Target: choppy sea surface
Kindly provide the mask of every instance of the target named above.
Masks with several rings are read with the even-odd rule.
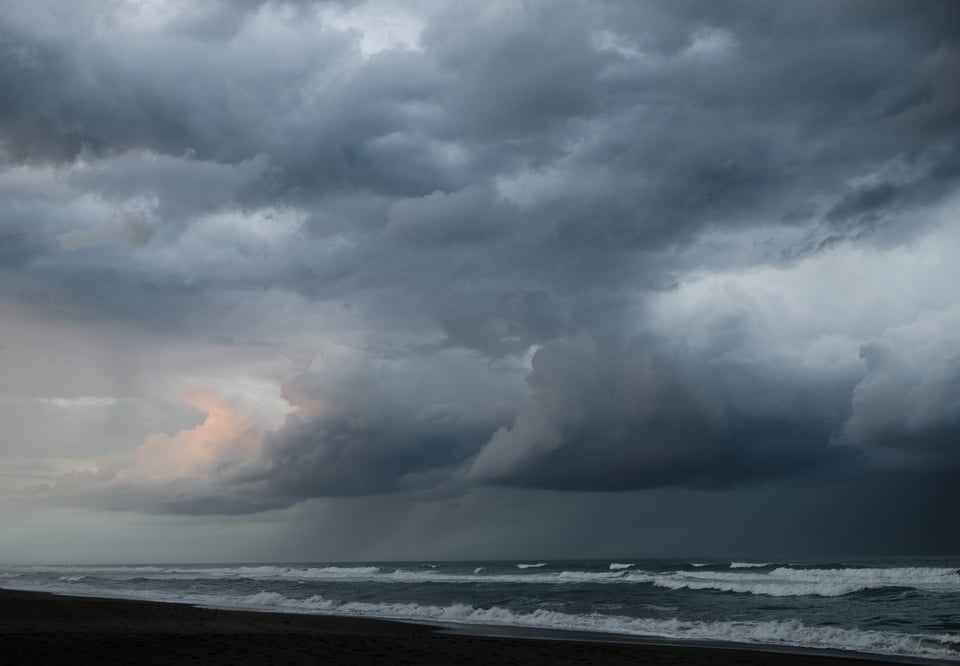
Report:
[[[0,587],[70,594],[140,599],[259,610],[376,617],[441,623],[609,633],[613,635],[846,650],[869,653],[960,660],[960,562],[960,558],[804,563],[771,562],[603,560],[583,561],[372,562],[362,563],[45,566],[0,566]]]

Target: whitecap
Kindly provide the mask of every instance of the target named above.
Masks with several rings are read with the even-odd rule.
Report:
[[[709,640],[770,645],[850,650],[881,654],[957,658],[955,647],[960,641],[960,635],[936,634],[909,634],[843,628],[831,626],[808,626],[797,620],[781,621],[692,621],[677,619],[639,618],[599,614],[578,615],[543,609],[520,613],[496,606],[486,608],[460,604],[442,606],[395,602],[337,602],[317,595],[304,599],[288,599],[276,593],[267,592],[234,599],[238,606],[268,607],[299,612],[317,612],[328,614],[466,624],[585,631],[686,640]]]
[[[960,575],[952,568],[854,568],[832,569],[796,569],[788,567],[780,567],[768,572],[677,572],[655,575],[648,580],[656,586],[670,589],[711,590],[778,597],[799,596],[812,596],[833,597],[846,595],[868,589],[879,589],[893,587],[907,587],[936,592],[960,592]]]

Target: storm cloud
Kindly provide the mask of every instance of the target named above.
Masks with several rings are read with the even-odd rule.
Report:
[[[0,20],[0,364],[0,409],[11,426],[0,439],[0,468],[18,502],[159,514],[239,515],[286,509],[321,497],[349,502],[386,494],[413,504],[515,493],[713,493],[847,493],[856,486],[862,506],[886,483],[905,496],[960,466],[960,302],[952,285],[960,284],[960,6],[950,1],[672,2],[290,2],[71,2],[12,0]]]

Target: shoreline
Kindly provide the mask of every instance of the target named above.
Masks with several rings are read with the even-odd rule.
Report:
[[[207,664],[310,663],[341,664],[383,663],[424,664],[460,663],[563,664],[619,664],[728,665],[779,664],[783,666],[862,666],[888,664],[956,664],[954,660],[787,647],[777,645],[703,642],[587,632],[576,632],[451,623],[424,623],[363,617],[259,611],[203,607],[179,603],[63,595],[41,592],[0,589],[0,656],[11,663],[74,663],[94,659],[102,663],[203,663]]]

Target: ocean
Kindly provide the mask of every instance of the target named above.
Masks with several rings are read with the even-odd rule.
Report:
[[[580,561],[375,562],[365,563],[30,566],[0,566],[0,587],[67,594],[141,599],[231,608],[387,618],[491,629],[559,630],[675,640],[716,641],[960,660],[960,559],[854,561],[827,563],[618,560]]]

